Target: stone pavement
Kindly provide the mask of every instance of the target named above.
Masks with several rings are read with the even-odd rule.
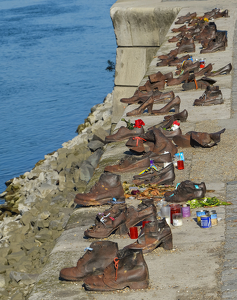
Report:
[[[216,146],[210,149],[182,149],[185,156],[185,169],[181,171],[176,170],[176,183],[188,179],[198,182],[204,181],[209,191],[208,196],[216,196],[234,204],[228,207],[217,207],[217,213],[221,220],[217,226],[209,229],[202,229],[197,226],[195,220],[195,209],[192,213],[192,217],[185,220],[183,226],[178,228],[172,227],[174,243],[174,249],[168,252],[159,247],[151,253],[145,255],[150,275],[150,285],[148,290],[128,290],[103,293],[85,292],[80,283],[62,282],[58,280],[59,271],[64,267],[75,266],[77,261],[84,253],[83,249],[87,247],[94,240],[82,238],[84,230],[94,223],[94,217],[98,211],[104,211],[105,207],[77,208],[74,212],[69,221],[66,229],[58,240],[51,254],[48,262],[39,278],[29,299],[33,300],[44,299],[99,299],[150,299],[175,300],[237,299],[237,285],[236,280],[237,276],[236,253],[237,236],[235,232],[236,221],[237,189],[236,172],[237,158],[236,154],[237,144],[236,134],[237,130],[236,114],[237,108],[237,85],[234,80],[237,68],[237,62],[236,55],[233,50],[237,42],[236,19],[236,1],[225,3],[209,1],[183,1],[178,4],[183,7],[179,13],[180,16],[189,12],[197,11],[199,15],[204,12],[218,6],[222,9],[228,8],[230,12],[230,18],[216,20],[217,28],[221,30],[228,30],[228,46],[225,52],[204,55],[207,62],[215,62],[214,71],[230,62],[234,65],[231,75],[215,77],[225,99],[225,104],[208,107],[193,107],[192,102],[204,92],[200,90],[183,92],[179,86],[173,88],[175,94],[181,96],[181,109],[187,108],[189,115],[188,122],[180,124],[184,133],[190,130],[214,132],[226,127],[226,131],[221,137],[221,142]],[[96,182],[106,165],[114,164],[128,152],[124,142],[109,144],[92,179],[88,185],[88,190]],[[146,124],[146,129],[162,120],[162,116],[152,117],[144,114],[140,117]],[[112,234],[108,239],[119,243],[119,249],[132,242],[128,237],[120,237]],[[170,30],[166,40],[156,55],[168,53],[176,45],[167,43],[168,38],[173,35]],[[154,66],[158,59],[154,58],[140,86],[147,80],[147,75],[157,72],[158,68]],[[134,173],[122,174],[122,180],[130,181]],[[200,59],[199,48],[192,57]],[[128,204],[138,205],[137,200],[129,200]],[[174,2],[167,1],[167,5],[175,6]],[[125,113],[133,108],[130,106],[125,109]],[[158,69],[162,72],[167,68],[163,67]],[[124,124],[119,121],[117,128]],[[158,104],[156,108],[161,108]]]

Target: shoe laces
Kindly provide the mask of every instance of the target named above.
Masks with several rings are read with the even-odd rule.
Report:
[[[116,270],[115,275],[115,282],[117,279],[117,273],[118,269],[119,259],[118,257],[115,257],[113,261],[114,261],[115,269]]]
[[[133,137],[133,140],[136,140],[136,146],[138,146],[138,142],[139,140],[144,141],[145,141],[147,140],[140,137]]]

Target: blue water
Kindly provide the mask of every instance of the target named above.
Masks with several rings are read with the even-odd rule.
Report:
[[[37,161],[44,158],[44,155],[60,148],[62,143],[73,138],[78,125],[84,122],[92,106],[98,103],[102,103],[106,95],[112,91],[114,83],[112,73],[106,71],[107,60],[115,61],[116,43],[109,11],[115,0],[59,0],[55,1],[5,0],[0,0],[0,110],[1,114],[0,123],[0,193],[6,189],[4,182],[23,173],[32,169]]]

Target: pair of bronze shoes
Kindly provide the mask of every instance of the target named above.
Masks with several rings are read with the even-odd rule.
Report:
[[[85,248],[86,252],[78,261],[76,267],[65,268],[60,271],[59,277],[61,280],[76,281],[84,281],[83,285],[86,290],[95,291],[107,291],[120,290],[128,287],[132,289],[144,289],[149,287],[149,271],[141,250],[125,249],[119,250],[117,243],[109,241],[98,241],[90,244],[89,248]]]
[[[129,228],[134,226],[140,222],[145,220],[152,221],[156,219],[157,212],[156,207],[152,199],[145,199],[139,204],[137,208],[130,206],[128,208],[126,204],[115,204],[101,214],[97,214],[95,222],[95,225],[92,226],[84,232],[84,235],[89,238],[105,238],[109,236],[114,232],[115,232],[121,235],[125,235],[129,232]]]
[[[220,141],[221,134],[225,132],[225,128],[220,131],[215,133],[198,132],[192,131],[188,132],[184,135],[179,135],[173,138],[174,143],[179,147],[185,148],[190,147],[197,147],[210,148],[218,144]]]

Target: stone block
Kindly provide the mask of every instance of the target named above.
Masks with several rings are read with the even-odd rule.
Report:
[[[79,170],[80,170],[80,180],[88,182],[91,178],[92,177],[94,172],[94,168],[89,162],[85,161],[84,161],[81,166]]]
[[[92,140],[98,140],[104,143],[105,141],[105,137],[108,135],[106,131],[101,127],[102,128],[97,129],[93,129],[92,131],[93,135]]]
[[[4,288],[6,284],[6,282],[5,278],[1,273],[0,276],[0,288]]]
[[[145,47],[150,46],[160,46],[164,40],[165,37],[171,25],[174,20],[180,9],[173,7],[168,8],[164,7],[161,7],[159,2],[156,4],[153,3],[149,4],[145,3],[145,8],[140,1],[134,1],[133,3],[129,2],[123,4],[122,8],[121,5],[116,3],[111,7],[110,12],[111,18],[113,22],[116,39],[118,47],[125,46],[141,46]]]
[[[19,261],[24,255],[25,257],[25,252],[22,250],[17,252],[12,253],[9,255],[7,257],[8,262],[10,265],[15,263]]]
[[[88,145],[88,146],[91,150],[92,151],[94,152],[95,151],[98,149],[102,148],[104,145],[104,143],[98,140],[93,140],[89,142]]]
[[[87,162],[88,162],[95,168],[96,168],[102,155],[105,152],[101,149],[97,149],[87,160]]]

